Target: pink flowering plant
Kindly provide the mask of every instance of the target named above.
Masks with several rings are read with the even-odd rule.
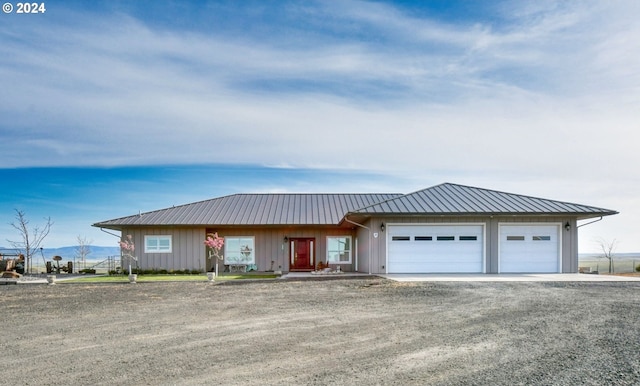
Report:
[[[134,254],[135,252],[135,245],[132,238],[132,235],[128,235],[118,243],[120,247],[122,256],[129,258],[129,274],[132,274],[131,267],[131,260],[137,260]]]
[[[209,249],[209,258],[216,257],[222,261],[223,257],[220,252],[224,245],[224,238],[218,236],[217,232],[215,233],[208,233],[204,242],[205,246]]]
[[[133,257],[133,255],[135,251],[135,245],[133,241],[132,240],[132,235],[127,235],[126,238],[120,241],[119,244],[122,254],[129,257]]]

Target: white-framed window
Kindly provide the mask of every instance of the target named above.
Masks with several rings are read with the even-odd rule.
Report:
[[[237,264],[250,265],[255,263],[255,240],[254,236],[224,236],[224,264],[230,265]]]
[[[350,264],[352,261],[352,240],[351,236],[327,236],[327,262],[334,264]]]
[[[144,253],[172,253],[172,235],[144,235]]]

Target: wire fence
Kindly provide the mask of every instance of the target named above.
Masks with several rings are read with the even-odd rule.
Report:
[[[68,262],[72,262],[73,271],[67,273],[81,273],[82,270],[89,269],[95,270],[95,274],[103,274],[120,269],[121,265],[121,257],[117,255],[98,259],[87,259],[83,261],[78,259],[71,259],[60,261],[60,267],[67,266]],[[47,268],[46,263],[48,262],[41,259],[33,259],[31,264],[30,275],[47,274]],[[55,270],[57,266],[56,262],[52,262],[52,266]]]
[[[640,259],[622,259],[618,260],[614,258],[613,261],[613,268],[612,273],[628,273],[635,272],[636,267],[640,266]],[[600,259],[591,259],[579,260],[579,267],[589,267],[592,272],[596,271],[600,273],[609,273],[609,260],[605,258]]]

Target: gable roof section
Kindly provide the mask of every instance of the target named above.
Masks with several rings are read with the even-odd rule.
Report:
[[[585,218],[617,214],[618,212],[612,210],[583,205],[491,190],[448,183],[444,183],[436,186],[398,197],[394,197],[354,211],[350,214],[391,214],[404,215],[413,214],[464,215],[483,214],[498,215],[502,214],[535,215],[556,215],[566,214],[577,215],[581,218]]]
[[[359,208],[367,207],[379,202],[402,196],[402,194],[236,194],[202,201],[97,223],[92,226],[117,229],[128,226],[214,225],[335,225],[339,224],[346,214]]]

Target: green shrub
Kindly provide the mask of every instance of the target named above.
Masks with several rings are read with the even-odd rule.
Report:
[[[85,269],[79,270],[79,273],[84,274],[95,274],[96,272],[96,270],[94,269],[87,269],[89,268]]]
[[[640,265],[639,265],[635,267],[635,270],[638,272],[640,272]]]

